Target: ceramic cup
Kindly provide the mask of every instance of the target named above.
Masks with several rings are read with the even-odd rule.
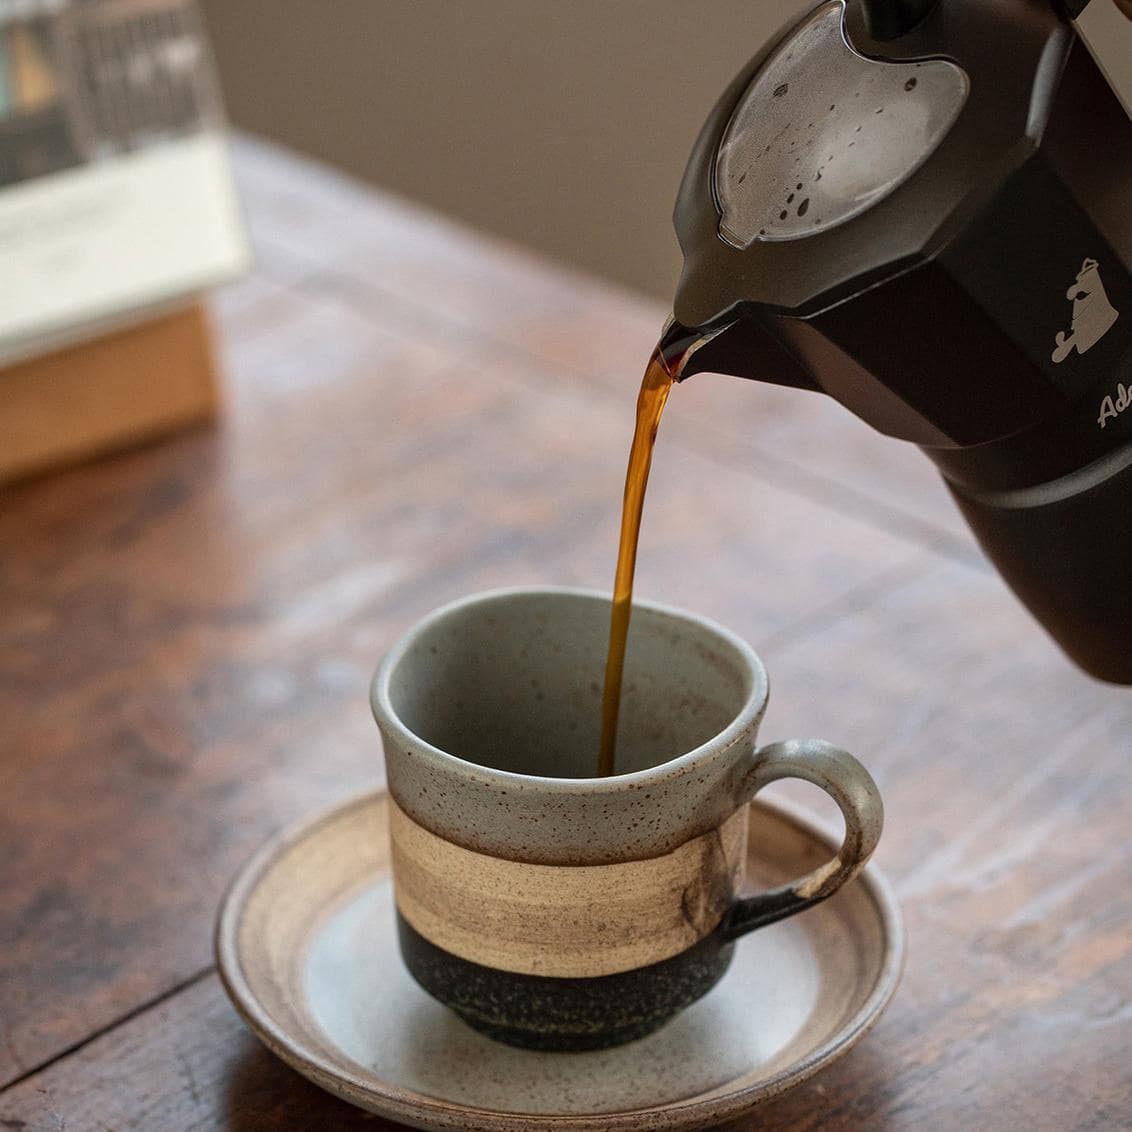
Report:
[[[864,867],[879,838],[884,813],[875,782],[853,756],[821,740],[794,740],[756,748],[756,733],[769,697],[766,672],[752,648],[723,628],[689,613],[646,603],[635,604],[624,679],[615,776],[596,779],[602,685],[610,616],[609,595],[568,589],[511,589],[472,596],[433,612],[397,642],[374,676],[371,700],[386,752],[395,897],[402,956],[414,979],[476,1029],[510,1044],[542,1050],[601,1049],[646,1035],[705,993],[726,972],[737,937],[823,901]],[[803,778],[830,793],[844,814],[846,831],[839,855],[789,885],[757,896],[738,898],[747,847],[747,803],[763,785],[785,777]]]

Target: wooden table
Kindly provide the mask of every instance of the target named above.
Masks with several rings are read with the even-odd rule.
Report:
[[[638,375],[666,312],[662,307],[461,229],[259,143],[239,143],[236,163],[259,258],[254,276],[217,296],[213,311],[229,387],[223,425],[4,492],[0,510],[0,1130],[352,1129],[384,1126],[325,1095],[264,1052],[227,1003],[213,968],[210,929],[224,885],[246,856],[284,823],[382,782],[381,750],[365,699],[370,671],[395,636],[436,604],[479,588],[524,581],[610,585],[622,471]],[[736,1127],[906,1129],[1107,1129],[1132,1126],[1132,707],[1130,692],[1089,682],[1064,660],[981,560],[925,460],[817,396],[700,375],[675,391],[663,425],[642,542],[639,593],[713,615],[751,640],[767,659],[775,692],[763,736],[828,735],[856,751],[872,769],[887,800],[888,824],[877,861],[895,882],[908,918],[909,962],[901,990],[875,1031],[846,1058]]]

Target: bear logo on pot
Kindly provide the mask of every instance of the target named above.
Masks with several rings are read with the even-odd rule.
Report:
[[[1056,345],[1051,357],[1055,365],[1063,362],[1075,348],[1080,354],[1084,354],[1103,337],[1117,320],[1119,315],[1115,308],[1111,305],[1100,277],[1098,260],[1086,257],[1073,283],[1066,292],[1066,298],[1073,302],[1071,331],[1067,337],[1066,331],[1058,331],[1055,341]]]

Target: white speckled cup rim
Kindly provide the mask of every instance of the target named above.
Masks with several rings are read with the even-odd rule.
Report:
[[[394,645],[380,663],[371,682],[370,697],[372,713],[381,728],[396,736],[402,745],[413,749],[415,758],[483,784],[498,784],[516,792],[533,791],[541,794],[573,795],[617,792],[694,768],[696,764],[717,756],[752,735],[765,711],[769,695],[769,679],[762,661],[748,643],[718,623],[694,613],[660,603],[633,600],[634,615],[640,612],[672,619],[714,639],[717,645],[726,648],[748,682],[750,692],[727,726],[694,749],[645,769],[606,777],[570,778],[518,773],[485,766],[438,748],[406,726],[391,701],[390,686],[392,673],[423,635],[447,618],[472,606],[539,596],[572,596],[611,604],[610,594],[587,588],[559,586],[523,586],[492,589],[465,596],[437,608],[414,625]]]

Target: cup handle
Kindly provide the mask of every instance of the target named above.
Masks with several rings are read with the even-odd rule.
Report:
[[[758,750],[743,785],[743,801],[749,801],[762,787],[782,778],[799,778],[817,785],[833,798],[845,819],[845,835],[838,854],[828,862],[792,883],[752,897],[736,900],[719,927],[725,939],[732,940],[762,926],[781,920],[824,900],[863,869],[879,840],[883,824],[883,804],[876,784],[864,766],[851,754],[823,740],[792,740],[771,744]]]

